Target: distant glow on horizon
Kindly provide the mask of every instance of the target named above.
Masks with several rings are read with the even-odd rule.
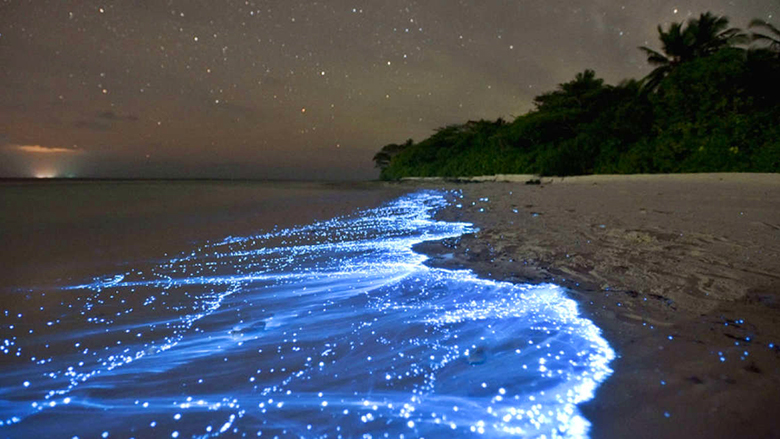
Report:
[[[0,145],[1,150],[13,153],[13,161],[19,169],[18,177],[43,179],[56,178],[74,178],[82,162],[88,155],[85,151],[75,148],[52,147],[37,145],[12,145]]]
[[[56,173],[50,172],[42,172],[34,174],[34,177],[39,179],[43,179],[56,178],[58,175]]]
[[[384,206],[324,222],[210,243],[161,263],[140,264],[124,272],[29,295],[37,300],[51,300],[46,311],[57,317],[41,319],[31,310],[0,309],[0,325],[11,330],[1,347],[0,383],[6,390],[0,412],[0,430],[9,436],[123,437],[129,435],[165,437],[217,437],[224,434],[259,436],[417,436],[453,435],[587,437],[590,423],[581,416],[576,405],[593,398],[596,387],[612,372],[608,365],[615,355],[594,324],[578,315],[576,304],[557,285],[518,285],[479,278],[471,271],[430,268],[412,246],[424,241],[454,239],[474,231],[472,225],[432,220],[433,214],[456,195],[425,191],[408,195]]]
[[[16,149],[23,152],[35,154],[77,154],[81,152],[80,150],[57,147],[47,147],[39,145],[20,145],[15,147]]]

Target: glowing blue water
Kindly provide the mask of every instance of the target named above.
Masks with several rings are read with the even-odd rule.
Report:
[[[429,268],[411,246],[422,241],[458,237],[472,229],[469,224],[434,221],[431,214],[446,205],[445,194],[424,192],[406,196],[384,207],[333,220],[247,238],[230,238],[149,268],[139,268],[47,294],[57,296],[55,309],[46,309],[49,320],[17,313],[11,305],[2,312],[2,365],[0,369],[0,435],[14,437],[303,437],[412,437],[454,435],[585,437],[590,424],[578,414],[577,404],[593,397],[594,388],[607,377],[613,352],[591,322],[578,316],[575,304],[555,285],[525,286],[480,279],[470,272]]]

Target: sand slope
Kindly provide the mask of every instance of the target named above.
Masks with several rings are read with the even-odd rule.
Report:
[[[597,323],[620,356],[613,364],[616,373],[599,389],[598,397],[584,408],[594,424],[593,437],[780,437],[780,193],[780,174],[698,174],[686,175],[594,176],[543,180],[539,186],[516,182],[448,183],[428,181],[406,182],[402,185],[463,189],[462,208],[453,207],[443,214],[444,218],[474,222],[482,230],[455,243],[428,245],[424,250],[433,254],[452,253],[453,258],[435,258],[432,263],[467,266],[486,276],[517,281],[550,281],[570,287],[583,312]]]

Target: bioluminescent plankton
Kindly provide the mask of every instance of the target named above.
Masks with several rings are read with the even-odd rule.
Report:
[[[0,435],[14,437],[294,437],[417,437],[452,436],[587,437],[589,423],[580,414],[576,405],[593,397],[595,387],[611,373],[608,364],[615,355],[592,322],[579,316],[574,302],[557,285],[520,285],[481,279],[469,271],[432,268],[423,264],[426,257],[411,250],[414,245],[427,240],[455,239],[473,230],[470,224],[435,221],[431,215],[447,204],[448,193],[416,192],[379,208],[324,222],[247,237],[234,237],[205,245],[161,263],[154,263],[44,293],[57,296],[57,319],[42,321],[12,308],[2,310],[2,343]]]

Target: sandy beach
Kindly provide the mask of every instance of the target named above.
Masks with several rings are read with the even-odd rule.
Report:
[[[443,219],[473,222],[481,231],[456,241],[427,244],[419,249],[433,256],[432,265],[472,268],[482,276],[516,282],[553,282],[569,288],[584,314],[595,322],[619,356],[611,365],[615,373],[599,387],[596,398],[582,408],[593,424],[593,438],[687,438],[780,437],[780,208],[780,174],[699,174],[683,175],[593,176],[543,180],[538,184],[526,184],[522,181],[453,182],[425,181],[404,182],[400,185],[462,190],[461,207],[453,206],[439,216]]]

